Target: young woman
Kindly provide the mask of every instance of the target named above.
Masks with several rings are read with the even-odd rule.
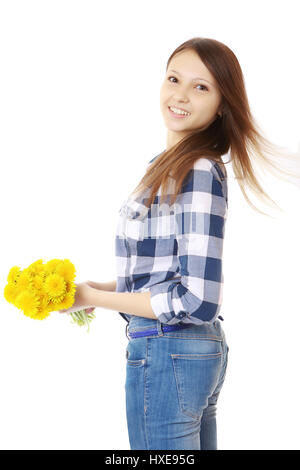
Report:
[[[77,285],[76,298],[72,309],[90,305],[118,311],[127,322],[126,406],[128,430],[131,449],[190,450],[217,448],[216,406],[225,377],[229,350],[221,323],[223,319],[220,314],[223,292],[222,256],[228,205],[226,166],[221,157],[230,151],[233,170],[246,199],[254,207],[244,191],[246,185],[268,202],[275,203],[263,190],[254,172],[250,156],[252,151],[258,161],[267,165],[271,171],[288,174],[280,167],[279,160],[283,153],[260,134],[249,108],[242,72],[236,56],[226,45],[213,39],[193,38],[179,46],[169,58],[160,96],[161,111],[167,128],[167,148],[150,161],[144,176],[135,190],[121,208],[116,240],[117,280],[103,284],[90,281]],[[279,157],[272,162],[272,154]]]

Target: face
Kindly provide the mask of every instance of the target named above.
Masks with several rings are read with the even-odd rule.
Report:
[[[170,62],[161,88],[160,97],[160,107],[168,131],[167,138],[167,150],[188,134],[193,131],[202,129],[203,130],[211,124],[221,112],[221,105],[222,97],[216,81],[213,76],[201,60],[195,51],[191,50],[186,50],[175,55]],[[179,108],[190,113],[187,115],[175,114],[170,110],[170,106]]]

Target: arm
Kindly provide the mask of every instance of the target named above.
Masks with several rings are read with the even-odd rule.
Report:
[[[151,286],[147,292],[135,293],[103,291],[89,286],[87,294],[87,303],[93,305],[133,315],[160,320],[162,323],[173,324],[181,322],[199,324],[214,321],[219,311],[222,297],[222,258],[224,231],[227,206],[218,174],[208,159],[202,159],[199,163],[197,171],[192,171],[184,190],[177,199],[177,212],[176,216],[178,229],[176,235],[181,278],[181,282],[175,281],[162,283]],[[196,228],[186,223],[186,220],[191,220],[191,213],[196,221]],[[180,223],[182,216],[186,216],[184,224]]]
[[[86,283],[91,287],[95,289],[106,291],[116,291],[116,282],[115,280],[110,282],[104,283],[99,283],[91,281],[87,281]]]
[[[158,320],[167,324],[175,324],[180,322],[198,324],[215,321],[221,307],[223,283],[222,264],[222,257],[227,204],[221,181],[216,169],[208,159],[200,159],[195,162],[194,167],[187,176],[187,180],[176,200],[175,218],[177,251],[179,265],[180,281],[169,281],[154,285],[150,287],[151,299],[151,305]]]
[[[133,293],[121,292],[112,292],[100,290],[88,286],[86,295],[87,303],[95,306],[117,311],[120,311],[127,314],[156,319],[156,317],[152,309],[150,302],[150,292]]]
[[[72,306],[68,309],[64,309],[60,310],[60,313],[69,313],[78,311],[83,309],[88,310],[94,309],[96,307],[101,307],[112,310],[121,311],[130,315],[135,315],[150,318],[156,318],[151,307],[150,300],[150,292],[132,293],[107,291],[101,290],[100,287],[106,285],[111,288],[115,287],[115,281],[108,283],[95,283],[91,281],[76,284],[75,300]],[[97,286],[92,288],[91,284]]]

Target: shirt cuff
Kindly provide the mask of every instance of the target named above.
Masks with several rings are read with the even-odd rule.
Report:
[[[171,324],[175,324],[182,320],[186,316],[186,312],[182,310],[183,308],[182,304],[179,298],[174,297],[174,295],[172,299],[172,293],[177,286],[181,283],[179,282],[175,282],[172,280],[153,285],[149,288],[150,294],[150,301],[152,309],[154,313],[158,320],[162,323]]]

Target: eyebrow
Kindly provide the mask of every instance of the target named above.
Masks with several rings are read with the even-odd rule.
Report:
[[[198,80],[202,80],[208,82],[210,85],[215,86],[212,83],[200,77],[195,77],[192,81]],[[181,74],[175,70],[171,69],[170,68],[169,72],[174,72],[180,76],[181,76]]]

